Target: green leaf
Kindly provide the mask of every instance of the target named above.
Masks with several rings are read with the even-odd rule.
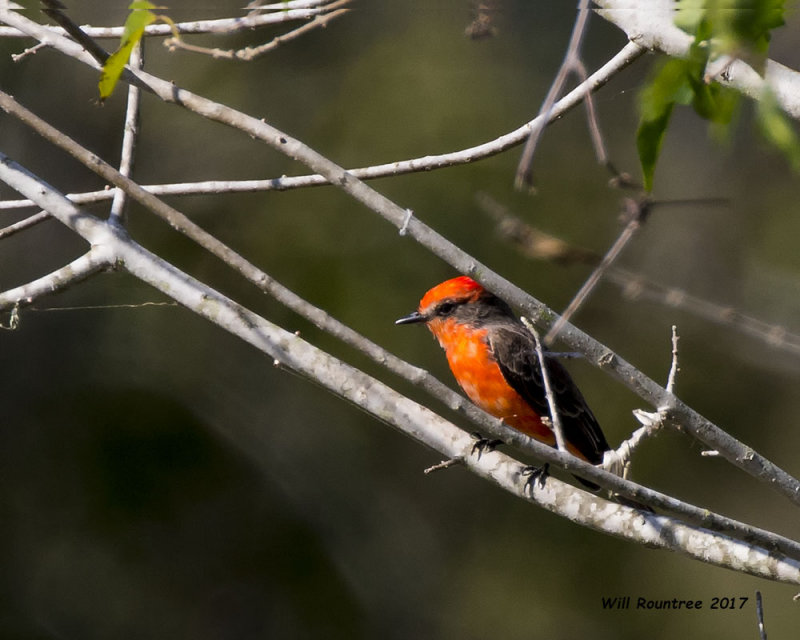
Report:
[[[671,103],[662,113],[660,117],[641,121],[638,129],[636,138],[637,150],[642,169],[645,191],[652,191],[655,168],[674,103]]]
[[[716,82],[707,82],[706,71],[709,62],[723,54],[742,59],[763,75],[772,30],[784,24],[785,0],[675,0],[675,24],[695,37],[685,60],[671,60],[661,65],[640,94],[640,122],[637,134],[637,145],[646,190],[652,190],[654,170],[673,108],[677,104],[691,105],[697,114],[709,122],[711,135],[721,141],[729,137],[730,125],[742,100],[740,94]],[[795,170],[800,170],[800,141],[788,118],[780,109],[773,95],[768,92],[759,102],[757,112],[758,125],[767,141],[782,152]]]
[[[706,41],[710,34],[710,26],[705,19],[698,24],[696,38],[691,46],[687,62],[687,81],[692,92],[691,103],[696,113],[713,124],[719,137],[725,130],[724,126],[730,123],[740,100],[740,95],[736,92],[715,82],[706,82],[705,71],[709,56],[709,49]]]
[[[687,79],[687,60],[669,59],[661,65],[639,96],[640,120],[636,139],[637,149],[642,170],[645,190],[652,191],[654,171],[672,111],[676,103],[684,103],[691,99],[690,89]]]
[[[113,91],[125,66],[129,61],[132,50],[141,39],[147,26],[160,18],[151,10],[159,8],[152,3],[145,0],[137,0],[128,7],[131,11],[125,23],[120,46],[108,59],[103,66],[101,78],[98,85],[101,102],[109,97]]]
[[[792,126],[788,117],[781,109],[772,90],[766,89],[758,103],[756,118],[762,134],[769,143],[783,153],[794,170],[800,172],[800,142],[796,133]]]

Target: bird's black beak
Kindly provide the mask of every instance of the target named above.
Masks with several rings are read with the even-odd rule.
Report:
[[[406,316],[399,319],[395,322],[396,325],[418,323],[425,322],[426,320],[425,316],[424,316],[417,311],[414,312]]]

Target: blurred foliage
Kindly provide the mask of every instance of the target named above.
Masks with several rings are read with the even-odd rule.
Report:
[[[797,627],[795,590],[592,533],[505,494],[461,469],[422,475],[440,457],[284,370],[236,339],[178,307],[84,308],[156,300],[155,293],[121,272],[108,272],[23,310],[18,331],[0,331],[2,399],[0,514],[0,637],[385,638],[665,638],[702,634],[754,638],[755,610],[677,612],[603,611],[601,597],[702,598],[764,592],[768,633],[791,638]],[[362,0],[346,16],[249,64],[167,52],[158,41],[146,41],[147,70],[275,124],[348,167],[455,150],[492,139],[534,117],[561,60],[574,18],[574,5],[546,0],[503,0],[492,16],[496,36],[473,41],[463,35],[474,7],[460,0]],[[623,257],[624,268],[800,331],[800,253],[795,249],[797,179],[743,130],[723,150],[703,139],[697,117],[677,108],[660,150],[657,198],[727,197],[730,205],[657,208]],[[426,288],[454,274],[451,268],[332,187],[168,200],[283,283],[372,339],[450,382],[444,355],[422,327],[397,328],[392,321],[413,309]],[[618,193],[594,158],[582,110],[576,109],[545,132],[535,163],[537,197],[512,191],[518,149],[462,167],[377,180],[373,186],[555,309],[562,309],[588,273],[588,266],[530,262],[502,240],[474,197],[484,190],[540,229],[602,254],[618,233]],[[680,328],[681,366],[676,390],[684,400],[796,476],[799,363],[789,355],[665,305],[626,300],[610,285],[601,286],[575,322],[656,379],[665,381],[670,359],[670,325]],[[145,183],[305,174],[303,167],[242,135],[144,95],[135,177]],[[97,72],[44,49],[13,64],[9,57],[30,43],[0,41],[4,90],[112,163],[119,154],[125,92],[96,105]],[[699,457],[700,446],[670,431],[646,445],[634,463],[634,478],[709,508],[796,536],[785,501],[721,461]],[[138,241],[270,319],[424,401],[428,399],[242,282],[226,268],[134,205],[129,230]],[[85,244],[53,221],[0,242],[0,286],[9,287],[45,273],[86,250]],[[634,125],[643,66],[635,65],[595,95],[600,121],[614,164],[629,171],[637,162]],[[2,150],[64,191],[103,188],[94,176],[2,114]],[[612,443],[636,427],[629,411],[642,403],[614,381],[579,360],[568,363]],[[622,34],[593,18],[585,45],[587,68],[598,68],[625,43]],[[128,4],[74,0],[67,9],[79,24],[123,24]],[[175,21],[238,15],[241,1],[170,2],[169,14]],[[201,45],[236,47],[280,35],[286,25],[222,38],[192,36]],[[800,68],[796,24],[789,23],[770,43],[789,67]],[[25,215],[0,211],[3,224]],[[89,209],[104,216],[107,203]]]
[[[743,60],[763,75],[772,31],[784,25],[784,0],[680,0],[676,3],[675,24],[695,37],[686,59],[664,59],[656,67],[640,95],[640,122],[637,134],[637,145],[646,191],[652,191],[655,168],[674,106],[691,104],[695,112],[710,123],[716,138],[725,139],[730,136],[730,125],[741,100],[740,94],[706,78],[706,66],[723,55]],[[758,101],[757,122],[765,140],[776,149],[783,153],[795,171],[800,170],[800,144],[788,117],[780,108],[770,89],[767,85]]]

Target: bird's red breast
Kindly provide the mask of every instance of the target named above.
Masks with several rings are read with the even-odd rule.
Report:
[[[449,366],[457,382],[472,402],[488,413],[502,420],[512,427],[530,436],[551,445],[555,444],[554,432],[542,422],[541,417],[508,383],[490,349],[489,328],[474,328],[451,319],[446,321],[429,323],[432,332],[445,351]]]

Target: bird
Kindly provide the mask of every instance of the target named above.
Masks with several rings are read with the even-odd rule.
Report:
[[[416,311],[395,321],[399,325],[424,323],[444,350],[451,370],[459,386],[473,403],[513,428],[551,446],[556,444],[535,338],[516,316],[509,305],[470,277],[460,276],[440,283],[425,293]],[[543,350],[546,369],[567,450],[574,455],[592,464],[602,464],[605,453],[610,448],[603,431],[581,392],[555,354]],[[597,490],[597,486],[578,478],[586,486]]]

